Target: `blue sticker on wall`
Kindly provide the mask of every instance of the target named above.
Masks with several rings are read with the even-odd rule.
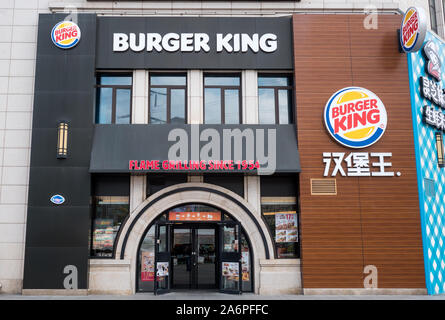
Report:
[[[65,202],[65,198],[61,195],[60,195],[56,194],[58,195],[53,195],[50,199],[51,202],[58,205],[63,204]]]

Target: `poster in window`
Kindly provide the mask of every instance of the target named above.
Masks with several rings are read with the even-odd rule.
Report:
[[[159,277],[159,281],[160,281],[163,279],[161,278],[169,275],[169,263],[167,262],[158,262],[157,265],[157,277]]]
[[[95,219],[94,223],[93,242],[93,249],[98,250],[112,250],[114,241],[115,233],[113,226],[113,219]]]
[[[298,242],[298,231],[297,214],[282,214],[278,213],[275,215],[276,243],[293,242]]]
[[[154,281],[154,252],[143,251],[141,255],[141,281]]]
[[[235,262],[223,262],[222,265],[222,271],[223,277],[224,277],[228,280],[239,281],[239,263]]]
[[[242,280],[245,281],[249,281],[250,279],[249,259],[249,252],[242,252]]]

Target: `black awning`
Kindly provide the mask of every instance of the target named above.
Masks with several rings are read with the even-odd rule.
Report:
[[[256,173],[257,169],[251,170],[252,166],[243,169],[243,160],[251,160],[253,164],[258,161],[262,168],[257,172],[261,174],[274,173],[290,173],[301,172],[299,154],[297,149],[296,130],[295,125],[157,125],[133,124],[131,125],[96,125],[94,135],[90,166],[90,173],[167,172],[233,172]],[[221,159],[225,160],[223,169],[214,169],[221,164]],[[199,161],[207,166],[197,168]],[[170,168],[162,166],[169,164]]]

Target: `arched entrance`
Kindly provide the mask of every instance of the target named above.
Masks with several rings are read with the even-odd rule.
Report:
[[[253,291],[252,252],[249,239],[239,222],[234,220],[229,213],[217,208],[203,204],[190,203],[171,208],[160,214],[146,231],[139,246],[136,274],[136,292],[166,292],[170,290],[189,289],[206,289],[237,293]],[[155,280],[156,270],[158,275]]]
[[[247,201],[231,191],[224,188],[213,185],[202,183],[187,183],[172,186],[164,189],[153,195],[148,198],[134,210],[122,228],[117,241],[116,254],[115,258],[130,261],[130,270],[132,286],[132,291],[136,293],[137,271],[139,249],[148,229],[159,215],[174,207],[178,207],[185,204],[196,203],[207,205],[225,212],[235,221],[239,222],[240,226],[249,237],[251,245],[251,257],[252,279],[259,279],[259,260],[274,258],[273,242],[267,228],[260,215]],[[259,286],[259,281],[253,281],[252,287],[254,292],[258,294]]]

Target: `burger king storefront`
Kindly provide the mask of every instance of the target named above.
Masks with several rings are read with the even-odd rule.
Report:
[[[387,293],[424,294],[426,290],[414,140],[410,109],[410,87],[406,53],[401,53],[396,36],[403,16],[392,14],[379,15],[379,29],[364,29],[362,15],[299,15],[276,17],[123,17],[79,14],[76,21],[66,21],[63,14],[40,14],[39,21],[23,294],[74,292],[81,294],[131,294],[141,292],[160,294],[180,290],[206,290],[234,293],[278,294]]]

